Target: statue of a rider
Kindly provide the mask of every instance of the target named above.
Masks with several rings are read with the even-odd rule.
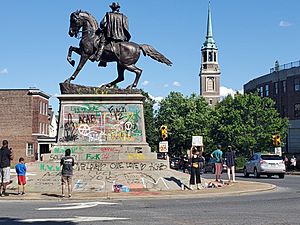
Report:
[[[123,14],[119,12],[120,7],[119,3],[117,3],[113,2],[110,6],[112,10],[111,12],[107,12],[104,17],[100,23],[100,29],[95,33],[100,34],[105,34],[100,36],[99,46],[97,52],[95,53],[96,57],[96,61],[100,61],[98,65],[99,66],[106,66],[106,63],[101,61],[101,56],[103,52],[104,48],[107,43],[111,43],[112,45],[117,42],[129,41],[131,37],[128,27],[128,21],[127,17]]]

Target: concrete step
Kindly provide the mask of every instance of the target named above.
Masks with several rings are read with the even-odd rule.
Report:
[[[147,153],[149,152],[143,153],[133,153],[113,152],[85,152],[83,153],[72,153],[73,158],[74,157],[75,161],[88,161],[92,162],[105,161],[126,160],[154,160],[158,157],[156,153]],[[47,154],[43,154],[42,159],[42,161],[47,162],[60,162],[61,158],[66,154],[62,153],[49,153]]]
[[[83,161],[75,162],[74,171],[132,171],[160,171],[169,168],[169,163],[165,160],[158,160],[128,160],[106,161]],[[61,167],[59,161],[52,161],[46,162],[42,162],[38,162],[27,164],[27,170],[33,172],[37,173],[42,172],[61,172]]]

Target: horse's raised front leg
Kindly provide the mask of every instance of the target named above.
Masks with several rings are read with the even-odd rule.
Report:
[[[121,65],[118,63],[117,65],[118,77],[113,81],[109,83],[102,86],[103,87],[109,88],[113,87],[118,83],[124,80],[124,74],[125,68]]]
[[[73,51],[77,53],[78,55],[80,50],[80,49],[76,47],[70,46],[68,51],[67,60],[74,68],[75,62],[76,61],[72,60],[72,53]]]
[[[133,65],[125,66],[125,70],[126,69],[130,71],[135,73],[136,75],[134,82],[125,89],[129,89],[136,88],[139,81],[140,77],[142,73],[142,70],[137,67],[136,66],[132,64]]]
[[[79,64],[78,65],[76,69],[70,78],[67,79],[63,82],[70,83],[71,80],[74,80],[85,64],[89,58],[89,56],[85,54],[82,54],[80,58]]]

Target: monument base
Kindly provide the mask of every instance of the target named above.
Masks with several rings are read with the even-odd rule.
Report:
[[[28,172],[27,189],[30,191],[51,193],[55,192],[60,194],[61,188],[60,161],[61,157],[65,154],[65,150],[69,148],[75,160],[73,183],[73,191],[82,191],[111,192],[114,184],[122,185],[129,188],[125,190],[181,190],[181,183],[188,185],[189,175],[177,172],[169,169],[169,162],[166,160],[158,160],[155,153],[151,151],[150,147],[146,141],[143,106],[144,95],[138,94],[65,94],[58,97],[60,101],[59,120],[57,143],[51,150],[51,154],[44,154],[42,158],[43,162],[36,162],[28,165]]]

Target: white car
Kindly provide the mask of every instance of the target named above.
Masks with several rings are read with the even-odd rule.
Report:
[[[260,177],[260,175],[266,175],[270,177],[274,175],[278,175],[280,179],[284,178],[286,170],[284,162],[281,156],[272,154],[269,154],[255,153],[246,163],[243,170],[244,172],[244,176],[248,178],[249,174],[254,174],[255,177]]]

